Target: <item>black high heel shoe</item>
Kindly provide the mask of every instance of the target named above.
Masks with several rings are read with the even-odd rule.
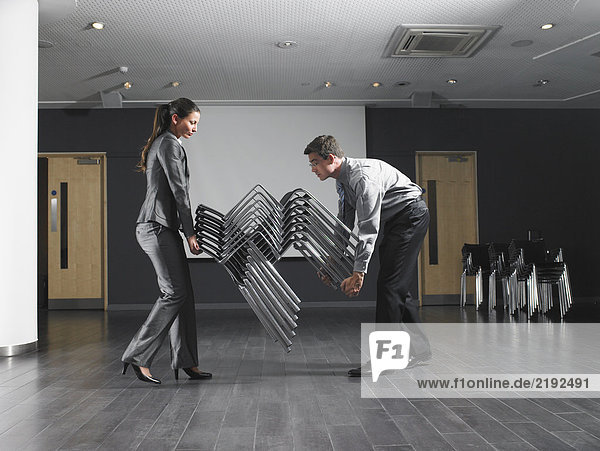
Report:
[[[194,371],[190,368],[182,368],[182,369],[190,378],[191,379],[195,380],[202,379],[208,379],[212,378],[212,374],[208,372],[200,371],[196,372]],[[179,373],[179,369],[175,369],[174,371],[175,379],[178,380]]]
[[[144,382],[148,382],[156,384],[161,384],[160,380],[151,376],[147,376],[142,373],[140,367],[134,364],[131,364],[132,368],[133,368],[134,372],[138,379]],[[126,362],[123,362],[124,364],[123,370],[122,374],[125,375],[127,369],[130,364]]]

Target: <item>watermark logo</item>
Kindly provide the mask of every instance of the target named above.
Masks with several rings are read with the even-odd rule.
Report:
[[[371,363],[372,377],[373,382],[377,382],[380,375],[383,371],[393,369],[404,369],[408,366],[410,351],[410,335],[405,331],[374,331],[369,334],[369,347]]]

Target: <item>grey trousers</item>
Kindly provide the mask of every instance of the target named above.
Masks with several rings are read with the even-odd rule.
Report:
[[[155,269],[161,294],[156,301],[147,319],[135,335],[122,356],[122,361],[149,368],[168,332],[170,334],[171,364],[172,369],[196,367],[198,363],[196,325],[194,299],[189,269],[180,233],[154,222],[136,224],[136,237],[140,246],[149,257]]]
[[[418,309],[418,302],[412,296],[409,289],[417,268],[417,258],[429,225],[430,219],[429,213],[426,203],[422,200],[417,200],[411,204],[404,210],[387,221],[384,226],[383,237],[379,249],[380,268],[377,283],[376,323],[402,323],[411,335],[411,354],[420,355],[430,354],[430,346],[428,340],[419,324],[421,322]]]

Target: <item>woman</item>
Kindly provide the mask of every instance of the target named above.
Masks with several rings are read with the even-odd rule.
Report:
[[[180,137],[189,138],[196,132],[200,113],[199,108],[190,99],[180,98],[156,108],[153,131],[142,151],[139,169],[146,174],[147,187],[145,200],[137,220],[136,235],[138,243],[151,260],[156,273],[161,294],[155,303],[147,319],[135,335],[122,356],[124,375],[130,363],[136,375],[142,381],[160,384],[160,380],[152,376],[149,369],[166,335],[170,331],[171,363],[177,380],[180,367],[193,379],[211,378],[212,374],[198,370],[196,328],[194,298],[186,256],[179,232],[182,228],[192,254],[199,254],[200,250],[193,227],[188,190],[189,175],[185,150],[181,144]]]

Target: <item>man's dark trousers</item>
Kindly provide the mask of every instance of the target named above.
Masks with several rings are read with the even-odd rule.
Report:
[[[380,266],[377,285],[376,323],[405,323],[411,335],[411,354],[422,355],[430,352],[428,341],[418,324],[420,320],[417,301],[412,298],[409,290],[417,267],[417,258],[429,225],[430,217],[426,203],[420,198],[384,223],[382,242],[379,247],[379,254]]]

